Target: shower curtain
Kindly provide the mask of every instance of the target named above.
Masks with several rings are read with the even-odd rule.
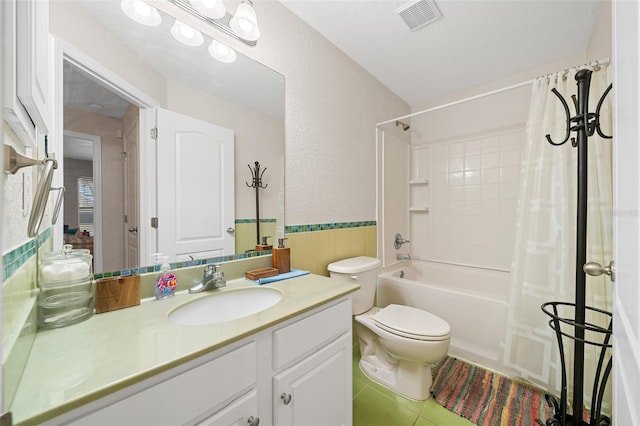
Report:
[[[578,92],[574,74],[581,68],[573,68],[559,73],[539,78],[534,82],[522,156],[521,187],[514,255],[512,263],[506,327],[502,350],[502,368],[517,377],[559,397],[561,389],[561,364],[555,334],[548,324],[550,318],[540,309],[543,303],[551,301],[575,302],[576,242],[577,150],[569,142],[561,146],[551,146],[544,137],[548,133],[555,142],[561,142],[565,136],[566,117],[562,104],[550,90],[555,87],[568,102],[571,116],[575,115],[575,108],[570,97]],[[612,258],[612,147],[613,139],[601,139],[596,133],[588,139],[588,211],[587,260],[607,265]],[[607,276],[593,277],[586,275],[586,305],[611,312],[612,284]],[[596,66],[592,74],[588,111],[593,112],[601,95],[610,83],[608,66]],[[600,348],[586,344],[585,355],[584,404],[590,406],[594,373]],[[572,397],[573,369],[573,340],[564,339],[567,368],[568,398]],[[605,134],[611,135],[611,93],[601,109],[601,128]],[[611,413],[610,394],[607,390],[602,412]],[[601,322],[599,318],[590,318],[606,328],[608,324]]]

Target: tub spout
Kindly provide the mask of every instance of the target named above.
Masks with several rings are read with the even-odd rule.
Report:
[[[410,254],[406,253],[407,254],[398,253],[397,256],[397,260],[411,260],[411,258]]]

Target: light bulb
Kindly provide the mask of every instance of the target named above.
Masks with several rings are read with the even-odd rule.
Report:
[[[147,4],[144,2],[140,0],[134,0],[133,3],[133,7],[136,12],[142,16],[149,16],[151,13],[151,7]]]
[[[202,45],[204,43],[204,39],[201,33],[197,30],[185,24],[178,20],[177,19],[171,29],[171,33],[174,37],[177,40],[185,45],[194,47]]]
[[[252,22],[248,20],[243,18],[239,18],[238,21],[238,23],[240,27],[243,31],[248,32],[253,28],[253,24]]]
[[[216,40],[212,40],[211,44],[209,45],[208,50],[212,57],[221,62],[226,63],[230,63],[234,62],[237,58],[236,52],[224,44],[219,42]]]
[[[122,0],[121,5],[122,11],[131,19],[141,24],[148,26],[155,26],[159,25],[161,21],[161,17],[158,10],[141,0]]]
[[[235,15],[229,20],[229,25],[236,35],[246,40],[253,41],[257,40],[260,36],[260,32],[258,26],[256,14],[254,9],[249,3],[243,2],[237,7]]]

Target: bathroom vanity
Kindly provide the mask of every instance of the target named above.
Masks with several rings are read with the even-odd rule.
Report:
[[[16,424],[105,424],[282,425],[349,425],[352,421],[352,375],[351,292],[359,289],[357,285],[313,275],[309,275],[268,285],[283,292],[282,300],[266,310],[232,321],[206,325],[179,325],[169,321],[168,315],[182,304],[204,297],[211,297],[215,291],[197,295],[180,293],[170,300],[146,300],[139,306],[97,315],[82,323],[70,327],[39,332],[12,407]],[[243,279],[229,281],[222,293],[256,285]]]

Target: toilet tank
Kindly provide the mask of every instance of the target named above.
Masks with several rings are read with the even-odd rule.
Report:
[[[358,283],[361,288],[352,294],[352,314],[357,315],[365,312],[373,307],[377,283],[378,274],[381,264],[379,259],[365,256],[361,256],[342,260],[329,264],[328,268],[331,278],[344,280]]]

